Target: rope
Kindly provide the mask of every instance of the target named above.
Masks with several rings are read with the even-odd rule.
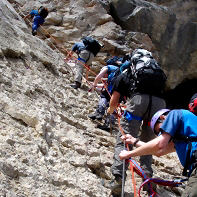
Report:
[[[76,62],[77,62],[86,68],[87,71],[92,73],[95,76],[98,74],[96,73],[90,69],[90,66],[84,63],[74,56],[73,56],[71,51],[67,50],[64,46],[63,48],[64,50],[67,54],[66,58],[64,60],[67,64],[68,66],[68,63],[67,62],[71,60],[74,60],[76,64]],[[40,28],[44,31],[57,43],[56,39],[44,28],[40,25]],[[86,77],[85,77],[81,74],[80,74],[81,76],[90,87],[91,87],[91,83],[89,82],[87,78],[88,78],[86,74]],[[111,96],[107,88],[107,85],[105,81],[101,79],[101,83],[102,82],[104,87],[110,96],[111,98]],[[54,44],[50,41],[54,46],[57,50],[59,50]],[[44,36],[47,38],[45,35]],[[72,70],[70,67],[69,68]],[[73,71],[72,72],[74,75]]]
[[[123,165],[122,178],[122,186],[121,197],[124,197],[124,190],[125,176],[125,158],[123,161]],[[124,143],[124,150],[125,148],[125,141]]]
[[[134,173],[134,168],[131,162],[130,163],[130,169],[132,176],[133,189],[134,193],[134,197],[138,196],[137,195],[136,187],[136,183]]]
[[[74,73],[71,67],[69,66],[68,61],[73,60],[74,60],[76,64],[76,60],[77,61],[84,66],[87,70],[92,72],[95,76],[97,74],[91,70],[89,66],[89,65],[84,64],[75,57],[73,56],[71,51],[67,50],[64,46],[63,49],[63,51],[66,52],[67,55],[65,59],[63,59],[66,64],[66,66],[71,73],[74,74]],[[40,27],[38,28],[40,28],[48,35],[49,35],[50,38],[56,42],[54,43],[58,43],[57,39],[56,39],[46,30],[42,26],[41,24]],[[50,39],[49,41],[55,49],[56,49],[62,53],[62,51],[58,48],[57,47]],[[90,82],[87,80],[87,76],[85,79],[82,74],[81,77],[86,80],[84,81],[90,86],[91,86]],[[20,9],[20,7],[17,9],[19,10],[19,14],[23,16],[25,16]],[[41,32],[41,33],[45,38],[49,38],[46,35]],[[104,85],[104,89],[105,87],[107,91],[107,86],[105,85],[103,80],[101,80],[103,83]],[[29,25],[32,22],[27,18],[26,18],[28,22]],[[99,97],[97,93],[95,91],[96,96]],[[59,55],[61,58],[63,57]]]
[[[74,60],[77,61],[84,66],[87,70],[92,72],[95,76],[96,74],[96,73],[92,71],[89,67],[89,65],[87,65],[78,60],[77,58],[73,56],[71,51],[67,50],[64,46],[62,47],[63,51],[67,54],[67,57],[63,60],[66,62],[70,60]],[[53,40],[54,40],[55,43],[58,44],[58,40],[56,39],[44,28],[42,27],[44,26],[40,25],[39,28],[45,32],[46,34],[45,36],[45,33],[44,35],[41,31],[41,33],[45,38],[49,38],[46,35],[48,35],[49,35],[49,37]],[[62,51],[58,48],[57,47],[53,42],[49,40],[49,41],[54,47],[56,49],[62,53]],[[21,8],[18,8],[19,12],[22,16],[25,16],[20,9]],[[68,64],[66,64],[69,69],[73,74],[72,68],[71,70],[70,66],[68,67]],[[31,21],[27,18],[26,18],[30,25]],[[83,76],[81,77],[84,78],[86,80]]]
[[[175,181],[171,181],[159,179],[153,178],[149,178],[145,173],[140,166],[141,165],[138,165],[136,161],[130,158],[129,161],[130,165],[130,169],[132,176],[133,189],[134,193],[134,197],[137,197],[136,187],[136,183],[134,175],[134,171],[135,172],[145,180],[141,185],[138,191],[138,196],[141,197],[140,194],[142,188],[145,184],[149,184],[148,185],[150,189],[151,194],[152,193],[150,197],[154,197],[156,194],[156,193],[153,189],[151,184],[150,183],[152,182],[159,185],[165,186],[176,187],[182,184],[182,182],[186,181],[188,179],[184,179]],[[122,135],[125,136],[124,130],[123,129],[120,124],[120,118],[122,115],[123,114],[119,115],[118,116],[118,121],[119,129]],[[127,150],[129,150],[128,143],[127,145]],[[120,104],[119,106],[117,106],[120,107],[121,110]]]
[[[136,187],[136,183],[134,175],[134,171],[132,163],[130,161],[130,168],[132,176],[133,189],[134,193],[134,197],[137,197]],[[118,123],[120,131],[123,136],[125,136],[124,130],[123,129],[120,124],[120,114],[118,117]],[[128,143],[127,145],[127,150],[129,150]],[[125,170],[124,168],[123,174],[125,174]],[[125,163],[125,161],[123,164],[123,168]]]
[[[46,34],[50,36],[50,38],[51,38],[56,42],[54,43],[58,43],[58,41],[48,32],[46,31],[48,30],[45,30],[42,26],[42,25],[39,26],[44,32],[48,33]],[[57,48],[57,47],[53,42],[49,40],[49,41],[55,49],[56,49],[61,52],[60,49]],[[20,8],[21,7],[18,7],[19,13],[20,15],[25,16],[22,12]],[[69,65],[67,63],[66,66],[73,74],[73,72]],[[27,19],[29,26],[31,22],[32,23],[27,17],[26,19],[26,21]],[[68,54],[72,52],[70,52],[63,47],[63,48],[66,52]],[[48,37],[44,34],[41,32],[41,33],[47,40]],[[62,58],[60,55],[59,56]]]
[[[172,181],[159,179],[153,178],[148,178],[147,176],[142,169],[137,163],[136,161],[130,158],[129,161],[131,165],[132,163],[134,167],[134,171],[145,180],[141,185],[138,191],[138,193],[139,197],[140,197],[140,193],[142,188],[145,184],[148,184],[150,188],[152,194],[151,197],[152,195],[155,196],[156,194],[156,193],[152,188],[151,184],[150,183],[152,182],[156,184],[164,186],[177,187],[183,183],[183,182],[187,180],[187,179],[178,180],[174,180]]]

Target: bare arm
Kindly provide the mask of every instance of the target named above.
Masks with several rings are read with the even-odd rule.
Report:
[[[98,82],[105,76],[106,73],[107,75],[108,67],[106,66],[104,67],[103,67],[97,76],[96,76],[91,88],[89,91],[93,91],[97,86]]]
[[[114,91],[110,100],[109,108],[108,109],[108,113],[112,114],[117,107],[119,102],[120,97],[120,93],[116,91]]]
[[[24,20],[31,17],[31,15],[29,14],[25,16],[24,15]]]
[[[137,143],[136,142],[137,138],[136,138],[129,134],[125,134],[127,135],[123,135],[121,138],[122,140],[126,142],[126,144],[132,144],[132,146],[135,142],[137,144],[134,145],[137,147],[139,147],[147,143],[144,142],[139,140]]]
[[[100,80],[105,76],[106,73],[107,75],[108,68],[107,67],[103,67],[105,68],[101,69],[100,73],[96,76],[93,84],[94,86],[95,87]]]
[[[175,151],[174,144],[173,142],[168,143],[171,137],[169,134],[165,133],[163,133],[163,134],[156,138],[146,143],[142,143],[141,146],[139,146],[141,142],[141,141],[136,144],[139,147],[131,151],[125,151],[125,150],[120,153],[120,159],[127,159],[131,157],[133,157],[145,155],[152,155],[161,156]]]

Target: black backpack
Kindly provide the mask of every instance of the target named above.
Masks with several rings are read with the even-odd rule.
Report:
[[[93,53],[95,57],[100,50],[101,50],[102,46],[99,42],[91,37],[87,36],[87,37],[82,38],[82,40],[85,46],[85,49]]]
[[[147,94],[158,96],[159,96],[163,93],[165,86],[165,85],[167,78],[165,74],[161,68],[156,60],[152,57],[152,53],[144,49],[136,49],[132,55],[131,60],[131,65],[130,70],[131,74],[130,78],[131,80],[130,85],[131,83],[130,89],[131,93],[137,92]]]
[[[115,56],[111,58],[106,61],[107,65],[111,65],[118,66],[119,68],[119,64],[116,62],[120,60],[121,59],[117,56]]]
[[[42,6],[39,8],[39,15],[44,18],[46,18],[48,15],[48,9]]]

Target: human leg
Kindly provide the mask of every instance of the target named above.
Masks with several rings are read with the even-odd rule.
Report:
[[[75,82],[77,82],[81,84],[84,70],[85,65],[83,64],[90,65],[91,65],[93,58],[94,57],[92,53],[86,50],[82,50],[79,54],[79,59],[81,60],[77,61],[76,68]]]
[[[126,171],[128,168],[128,164],[126,161],[125,165],[125,170],[123,173],[123,162],[125,162],[125,161],[120,160],[119,155],[121,151],[125,149],[124,143],[122,142],[121,138],[122,134],[121,131],[119,131],[117,137],[115,146],[114,151],[114,159],[113,164],[111,168],[112,173],[114,177],[114,180],[112,181],[113,185],[112,189],[112,193],[119,194],[120,194],[121,191],[122,181],[116,181],[117,179],[120,180],[120,177],[122,180],[123,174],[125,178],[126,176]],[[129,134],[130,132],[128,131],[132,130],[132,124],[129,122],[123,117],[121,120],[121,126],[124,131],[124,134]],[[133,136],[137,137],[137,133],[133,133]],[[129,148],[129,150],[132,150],[132,145],[130,145]],[[138,121],[138,125],[140,126],[140,121]],[[124,180],[125,181],[126,177]],[[120,193],[117,193],[118,192]]]
[[[152,166],[151,168],[152,164],[152,155],[148,155],[144,156],[141,156],[140,159],[140,164],[145,173],[148,177],[152,177],[153,173]],[[150,140],[154,139],[155,136],[150,127],[151,126],[142,125],[142,128],[140,137],[139,137],[141,141],[146,142],[150,141]]]
[[[148,105],[148,103],[147,99],[145,103],[144,98],[142,95],[134,95],[134,96],[127,100],[127,106],[126,111],[130,113],[131,113],[133,118],[130,120],[129,121],[126,117],[122,117],[121,120],[121,126],[124,131],[124,134],[130,134],[135,137],[139,136],[139,132],[141,124],[141,120],[140,120],[145,112]],[[119,157],[119,153],[124,149],[124,145],[121,139],[120,140],[121,134],[120,130],[117,137],[116,146],[115,144],[114,162],[112,166],[112,173],[115,174],[122,174],[122,164],[123,164]]]
[[[105,97],[101,97],[98,103],[98,105],[95,113],[88,115],[90,116],[87,116],[93,120],[97,119],[98,120],[102,120],[103,117],[105,113],[107,107],[109,103],[108,101]]]
[[[140,140],[144,142],[147,142],[155,138],[155,136],[151,128],[147,123],[151,121],[152,116],[159,110],[166,107],[166,104],[164,100],[158,97],[146,95],[142,95],[142,104],[145,108],[145,113],[143,116],[143,124],[141,130]],[[148,156],[141,156],[140,159],[140,164],[141,166],[144,170],[147,175],[147,176],[152,177],[153,173],[152,166],[151,168],[152,162],[152,156],[150,155],[146,155]]]
[[[115,176],[117,175],[122,176],[123,172],[123,162],[124,161],[120,160],[119,155],[121,151],[125,149],[123,141],[121,139],[122,134],[120,130],[119,131],[117,135],[116,142],[114,149],[114,157],[113,157],[114,159],[111,169],[113,175]],[[127,126],[128,128],[128,124],[127,120],[121,120],[121,126],[124,130],[126,135],[128,132],[126,128]],[[122,122],[126,121],[125,122],[125,123]]]
[[[187,185],[182,195],[180,196],[183,197],[197,197],[197,167],[192,173],[190,177]]]
[[[38,25],[33,22],[32,27],[32,34],[33,36],[37,35],[37,33]]]
[[[75,82],[78,82],[75,84],[79,83],[77,84],[81,84],[83,75],[84,65],[83,67],[84,62],[79,60],[76,62],[75,69]]]
[[[113,164],[111,168],[112,173],[114,177],[110,184],[110,187],[112,194],[119,195],[121,192],[122,183],[123,167],[123,161],[120,160],[119,156],[120,152],[124,149],[124,145],[120,137],[122,136],[121,132],[119,130],[116,140],[116,144],[114,150],[114,159]],[[124,172],[125,174],[127,173],[125,172]]]

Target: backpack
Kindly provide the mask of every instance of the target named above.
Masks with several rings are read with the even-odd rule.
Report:
[[[144,49],[136,49],[133,53],[131,58],[130,75],[130,93],[134,93],[135,92],[159,96],[161,95],[165,87],[165,85],[167,78],[165,74],[161,68],[156,60],[152,57],[152,53]]]
[[[108,90],[111,94],[112,92],[112,91],[115,81],[117,77],[120,73],[120,69],[118,66],[117,69],[113,71],[112,70],[109,74],[108,72]]]
[[[117,61],[121,61],[122,59],[117,56],[115,56],[111,58],[106,61],[107,66],[108,65],[112,65],[117,66],[119,67],[119,63],[118,65]]]
[[[101,97],[105,97],[108,101],[110,100],[110,96],[112,93],[113,88],[115,81],[117,77],[120,73],[120,70],[118,66],[116,70],[112,70],[110,69],[109,71],[109,66],[116,67],[113,65],[108,65],[108,70],[107,75],[108,73],[107,85],[107,89],[105,88],[103,88],[101,92],[102,92]]]
[[[91,37],[87,36],[83,38],[82,39],[82,40],[85,46],[85,49],[93,53],[94,55],[95,57],[100,50],[101,50],[102,46],[99,42]]]
[[[189,110],[196,115],[197,115],[197,93],[195,93],[190,100],[189,105]]]
[[[44,18],[46,18],[48,15],[48,9],[42,6],[39,8],[39,15]]]

